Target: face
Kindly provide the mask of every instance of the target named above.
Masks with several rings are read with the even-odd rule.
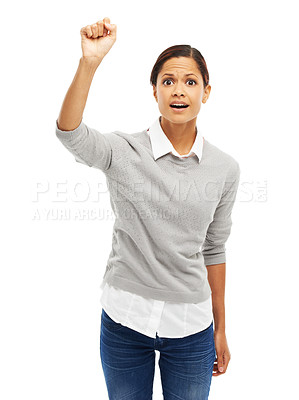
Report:
[[[204,89],[203,79],[197,64],[193,58],[185,57],[175,57],[166,61],[158,75],[157,80],[157,85],[153,87],[154,97],[158,103],[159,111],[164,118],[174,123],[184,123],[196,118],[201,108],[201,104],[206,102],[210,94],[211,86],[209,85]],[[179,109],[173,108],[169,105],[176,100],[185,102],[188,106],[187,108]]]

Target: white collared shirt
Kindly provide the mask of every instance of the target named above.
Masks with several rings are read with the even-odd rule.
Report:
[[[179,338],[187,336],[196,333],[205,329],[210,325],[213,319],[212,304],[211,296],[205,301],[198,303],[176,303],[147,298],[135,294],[110,285],[106,282],[101,288],[102,292],[100,301],[106,313],[115,321],[152,338],[156,338],[156,334],[160,337]],[[196,126],[196,138],[189,153],[181,156],[174,148],[162,129],[159,116],[154,122],[147,131],[149,135],[155,160],[165,154],[170,152],[174,155],[181,158],[197,156],[200,163],[204,143],[204,139]]]
[[[160,157],[170,152],[176,156],[182,158],[193,156],[196,154],[198,158],[198,162],[201,162],[203,145],[205,140],[196,126],[196,132],[197,132],[195,140],[191,149],[188,154],[181,155],[176,151],[171,142],[165,134],[161,126],[160,121],[161,117],[158,117],[147,131],[150,137],[154,158],[155,160]]]

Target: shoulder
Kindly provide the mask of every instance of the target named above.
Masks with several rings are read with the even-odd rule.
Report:
[[[130,143],[139,143],[144,144],[147,140],[148,142],[148,134],[146,130],[140,131],[133,133],[129,133],[122,131],[118,131],[118,130],[106,134],[108,139],[109,139],[116,144],[118,143],[120,144],[124,144],[125,142]]]
[[[221,169],[226,171],[226,175],[231,177],[235,176],[240,175],[240,166],[238,160],[229,153],[224,151],[217,146],[208,141],[209,140],[204,139],[204,153],[206,158],[212,163],[213,167]]]
[[[131,133],[126,132],[117,130],[106,134],[105,135],[111,147],[112,153],[113,151],[114,160],[120,160],[126,157],[131,159],[138,155],[144,154],[144,151],[149,152],[150,150],[150,141],[149,136],[147,130]]]

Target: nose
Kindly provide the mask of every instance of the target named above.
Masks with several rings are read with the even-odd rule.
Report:
[[[184,95],[184,91],[182,87],[181,88],[181,84],[178,83],[174,85],[173,94],[174,96],[175,94],[179,96],[182,94]]]

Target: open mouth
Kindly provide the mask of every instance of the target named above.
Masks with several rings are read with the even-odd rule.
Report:
[[[170,107],[178,109],[186,108],[190,106],[188,105],[170,105]]]

